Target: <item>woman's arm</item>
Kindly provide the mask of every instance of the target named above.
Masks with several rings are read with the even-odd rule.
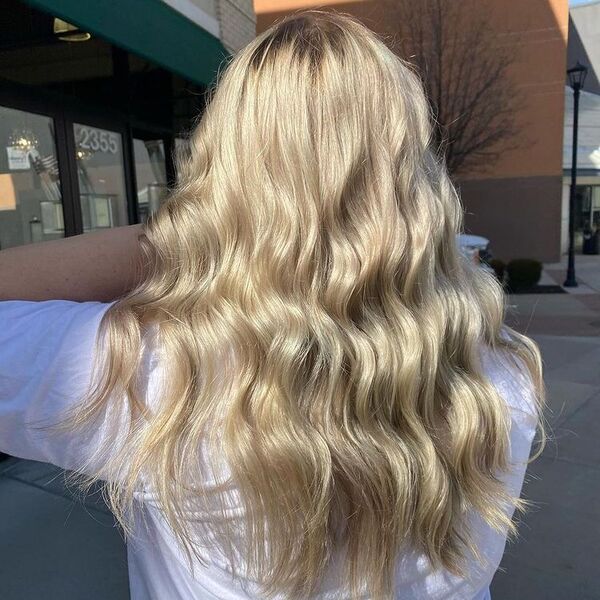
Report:
[[[112,301],[132,288],[141,272],[141,250],[139,240],[142,225],[132,225],[46,242],[13,248],[0,251],[0,300],[44,300],[61,299],[77,301]]]

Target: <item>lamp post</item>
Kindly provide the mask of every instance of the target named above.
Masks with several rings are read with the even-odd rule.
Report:
[[[578,119],[580,91],[583,87],[588,68],[577,61],[575,66],[567,70],[570,86],[573,90],[574,96],[573,129],[572,154],[571,177],[569,204],[569,236],[568,263],[566,279],[563,285],[565,287],[577,287],[577,283],[575,275],[574,239],[575,231],[575,199],[576,193],[577,159]]]

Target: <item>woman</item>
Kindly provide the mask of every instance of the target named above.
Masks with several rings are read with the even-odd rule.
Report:
[[[455,246],[463,211],[443,164],[432,149],[430,116],[419,78],[371,32],[349,17],[313,11],[286,19],[258,37],[231,61],[191,139],[191,151],[180,166],[177,189],[147,225],[5,252],[0,264],[6,302],[0,303],[0,450],[72,469],[89,481],[104,481],[111,507],[128,535],[132,598],[389,598],[484,599],[503,552],[518,499],[542,401],[540,356],[533,342],[502,325],[504,296],[490,276],[462,261]]]

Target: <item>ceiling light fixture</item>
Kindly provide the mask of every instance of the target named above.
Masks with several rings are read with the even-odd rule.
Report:
[[[89,40],[91,37],[90,33],[82,31],[78,27],[58,18],[54,18],[53,31],[55,36],[62,41],[71,42],[81,42]]]

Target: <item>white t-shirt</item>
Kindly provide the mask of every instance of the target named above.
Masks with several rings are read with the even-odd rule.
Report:
[[[51,463],[66,469],[80,470],[93,451],[105,438],[109,426],[128,419],[126,403],[115,400],[106,410],[111,412],[92,433],[71,432],[51,435],[37,426],[41,423],[53,422],[85,393],[89,383],[98,327],[101,319],[110,304],[91,302],[48,301],[42,302],[0,301],[0,451],[19,457]],[[258,586],[238,574],[233,578],[217,551],[207,553],[209,564],[195,563],[192,573],[159,510],[141,493],[138,511],[145,513],[146,524],[128,544],[128,562],[132,600],[184,600],[207,599],[235,600],[261,597]],[[445,571],[432,571],[425,557],[415,552],[399,556],[396,580],[396,598],[404,600],[485,600],[489,598],[489,585],[504,551],[506,538],[491,529],[478,516],[473,516],[473,528],[479,549],[489,562],[486,570],[473,563],[469,579],[461,579]],[[486,373],[510,406],[512,417],[511,440],[511,472],[503,477],[512,493],[519,496],[537,423],[532,392],[527,378],[503,360],[488,353],[484,358]],[[334,562],[321,591],[315,598],[333,600],[349,598],[348,592],[340,588]],[[151,358],[145,365],[148,381],[156,376]]]

